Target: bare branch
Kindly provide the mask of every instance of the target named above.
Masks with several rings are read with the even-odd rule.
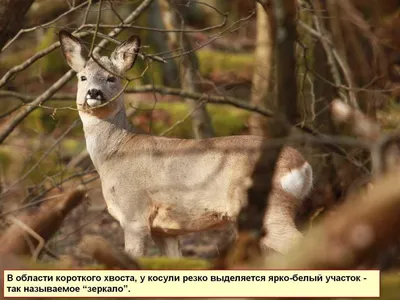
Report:
[[[0,47],[1,49],[5,43],[21,28],[23,23],[22,21],[29,8],[30,8],[34,1],[35,0],[14,0],[10,1],[9,0],[5,1],[0,1],[0,14],[2,17],[0,20]]]
[[[30,103],[31,105],[23,108],[0,132],[0,143],[2,143],[20,122],[33,111],[40,106],[50,99],[53,94],[62,87],[73,77],[75,73],[71,70],[65,74],[47,90]],[[151,4],[152,0],[144,0],[138,8],[129,15],[124,21],[126,23],[130,23],[136,20],[137,17]],[[93,52],[96,53],[109,42],[104,38],[96,47]],[[120,33],[124,28],[116,28],[109,33],[109,36],[114,37]]]
[[[9,228],[6,231],[0,238],[0,254],[12,253],[21,255],[22,254],[29,254],[29,244],[24,240],[25,231],[25,227],[29,227],[33,231],[37,233],[41,238],[47,241],[58,229],[61,225],[64,219],[69,212],[81,203],[86,193],[82,186],[77,188],[77,189],[69,193],[64,197],[59,196],[57,200],[44,203],[39,209],[38,211],[32,214],[26,214],[20,217],[20,222]],[[25,224],[22,229],[20,225],[21,222]],[[33,244],[37,244],[37,239],[36,242],[32,241]]]
[[[46,23],[36,26],[28,28],[21,29],[2,49],[3,52],[6,49],[22,35],[22,34],[34,31],[40,28],[45,28],[51,25],[56,22],[62,18],[75,11],[90,3],[89,1],[85,1],[77,6],[71,8],[67,11],[58,16],[54,19]]]

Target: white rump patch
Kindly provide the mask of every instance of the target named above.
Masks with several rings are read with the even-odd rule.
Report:
[[[313,180],[312,175],[312,171],[311,166],[306,162],[302,167],[292,170],[281,178],[280,182],[283,189],[284,190],[292,195],[298,199],[302,199],[305,198],[311,189]]]

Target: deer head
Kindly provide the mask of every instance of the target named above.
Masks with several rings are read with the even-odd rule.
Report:
[[[78,81],[77,94],[76,98],[78,109],[82,109],[93,114],[96,107],[108,108],[115,112],[124,104],[121,96],[122,86],[122,78],[126,71],[134,66],[140,46],[140,38],[134,35],[117,47],[109,57],[105,56],[101,57],[92,55],[88,58],[88,51],[81,41],[65,30],[61,30],[59,36],[62,50],[68,64],[77,74]]]

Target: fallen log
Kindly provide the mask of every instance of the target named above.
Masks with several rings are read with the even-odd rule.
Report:
[[[82,203],[86,193],[84,187],[80,186],[63,197],[61,196],[53,200],[49,200],[45,202],[37,209],[20,215],[16,217],[8,217],[12,223],[0,238],[0,256],[9,253],[20,255],[32,255],[35,260],[43,247],[46,241],[50,239],[53,235],[60,227],[63,221],[70,211]]]

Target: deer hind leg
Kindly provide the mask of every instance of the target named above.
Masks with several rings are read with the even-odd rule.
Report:
[[[159,249],[160,249],[161,255],[171,257],[182,257],[178,237],[169,237],[153,236],[153,239]]]
[[[302,233],[296,228],[295,219],[297,209],[302,200],[308,195],[312,187],[313,179],[313,175],[311,167],[306,161],[302,166],[291,170],[287,173],[282,175],[278,179],[279,184],[274,186],[270,193],[267,210],[264,221],[264,226],[267,233],[261,242],[262,248],[269,248],[281,253],[285,253],[291,246],[303,238]]]

